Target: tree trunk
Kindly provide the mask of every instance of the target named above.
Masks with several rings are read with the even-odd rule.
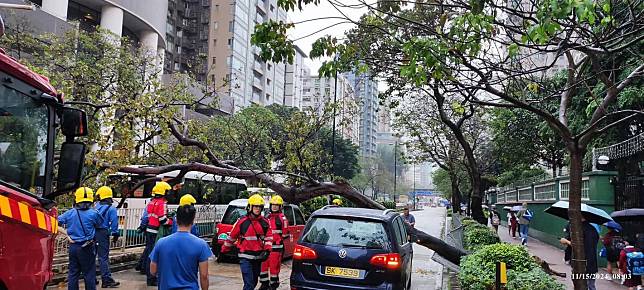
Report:
[[[421,245],[433,250],[437,253],[444,258],[459,266],[461,257],[467,255],[467,253],[457,248],[451,246],[440,239],[423,232],[417,229],[416,232],[418,239],[416,242]]]
[[[452,171],[448,171],[450,172],[450,178],[452,193],[452,212],[454,213],[458,213],[460,209],[461,197],[460,191],[457,180],[456,179],[456,174],[452,174]]]
[[[572,248],[572,261],[571,259],[573,277],[586,273],[586,259],[584,249],[584,243],[581,207],[581,189],[583,164],[582,164],[585,148],[581,148],[576,142],[569,145],[570,163],[569,176],[570,180],[569,187],[569,206],[568,213],[570,224]],[[583,290],[587,289],[587,284],[585,279],[573,279],[574,290]]]

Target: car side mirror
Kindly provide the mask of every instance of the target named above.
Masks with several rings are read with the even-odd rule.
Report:
[[[88,126],[87,117],[86,113],[82,110],[74,108],[68,107],[64,107],[62,110],[62,124],[61,129],[63,135],[69,138],[84,136],[88,135]]]
[[[57,191],[58,193],[72,190],[80,186],[84,162],[86,145],[82,143],[68,142],[62,143],[62,146],[58,165],[57,184]]]

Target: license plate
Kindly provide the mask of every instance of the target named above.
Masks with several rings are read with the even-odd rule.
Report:
[[[347,278],[356,279],[360,278],[360,270],[347,268],[334,267],[330,267],[326,266],[325,269],[324,273],[326,276],[330,276]]]

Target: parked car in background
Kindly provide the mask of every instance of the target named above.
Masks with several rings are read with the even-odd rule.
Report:
[[[246,207],[248,203],[248,199],[236,199],[229,203],[223,216],[221,221],[216,224],[215,231],[215,237],[212,241],[212,248],[213,252],[217,257],[217,261],[220,262],[230,259],[235,259],[237,255],[236,249],[224,255],[220,254],[221,248],[230,233],[235,222],[239,219],[247,214]],[[305,225],[305,220],[303,215],[298,206],[289,204],[284,204],[283,212],[288,221],[289,225],[284,231],[285,235],[289,233],[290,237],[284,241],[284,258],[292,257],[295,243],[300,237]],[[265,208],[265,214],[267,214],[270,208],[267,201]]]
[[[290,284],[292,290],[327,289],[341,290],[372,289],[403,290],[410,289],[413,251],[403,219],[399,214],[392,210],[378,210],[358,208],[347,208],[328,206],[312,213],[302,235],[295,246]]]

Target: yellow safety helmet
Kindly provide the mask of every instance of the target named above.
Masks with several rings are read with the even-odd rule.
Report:
[[[186,194],[181,197],[179,202],[179,206],[188,205],[193,205],[197,203],[196,199],[190,194]]]
[[[99,188],[96,193],[99,196],[100,200],[101,200],[114,197],[113,196],[113,193],[111,188],[107,186],[103,186]]]
[[[79,187],[75,192],[75,203],[88,202],[93,202],[94,200],[93,196],[94,194],[92,189],[88,187]]]
[[[264,200],[262,196],[258,194],[253,194],[248,200],[248,206],[264,206]]]
[[[269,204],[270,203],[272,205],[283,205],[284,202],[282,197],[278,195],[274,195],[270,200]]]
[[[152,190],[152,194],[157,195],[165,195],[167,190],[171,190],[173,188],[166,182],[162,181],[156,183]]]
[[[343,203],[341,199],[336,198],[336,200],[335,198],[332,202],[333,204],[338,206],[342,206]]]

